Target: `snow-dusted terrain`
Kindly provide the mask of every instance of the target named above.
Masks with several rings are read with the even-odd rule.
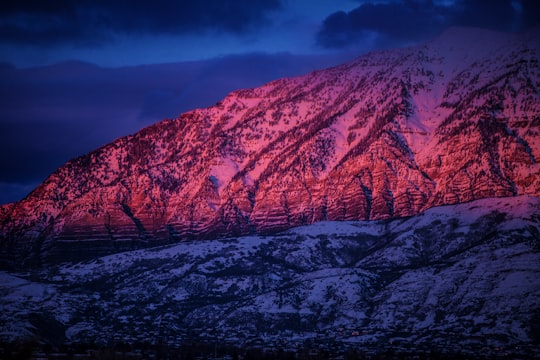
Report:
[[[504,34],[458,27],[421,46],[367,54],[349,63],[296,78],[276,80],[258,88],[235,91],[214,106],[195,110],[156,124],[64,164],[21,202],[0,206],[0,344],[31,338],[43,344],[90,343],[112,345],[122,342],[179,345],[187,341],[294,349],[304,345],[341,354],[348,346],[379,353],[390,347],[402,351],[428,351],[435,349],[474,356],[540,357],[540,27],[523,34]]]
[[[331,349],[353,347],[382,350],[386,347],[405,349],[446,349],[451,351],[496,356],[506,352],[516,357],[540,355],[540,198],[520,196],[479,200],[463,204],[437,207],[410,218],[372,221],[321,222],[272,235],[190,241],[172,245],[115,254],[84,262],[63,263],[26,273],[0,272],[0,338],[5,341],[28,337],[54,342],[95,342],[106,345],[116,342],[166,342],[173,346],[189,339],[210,341],[248,347],[256,343],[293,348],[308,341]]]

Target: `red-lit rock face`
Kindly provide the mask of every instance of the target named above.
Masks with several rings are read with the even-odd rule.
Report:
[[[508,196],[523,194],[540,196],[540,77],[538,32],[515,36],[468,30],[455,30],[424,46],[369,54],[349,63],[296,78],[278,80],[259,88],[234,92],[215,106],[186,113],[174,120],[166,120],[109,144],[60,168],[23,201],[0,209],[2,251],[53,251],[75,241],[79,249],[85,249],[84,244],[99,244],[104,252],[136,246],[184,239],[270,231],[323,220],[380,219],[413,215],[436,205],[458,203],[480,198]],[[474,48],[463,45],[462,38],[467,38]]]

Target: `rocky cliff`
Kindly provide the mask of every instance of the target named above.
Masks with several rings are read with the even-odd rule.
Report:
[[[430,43],[410,48],[371,53],[346,64],[295,78],[278,80],[257,88],[233,92],[214,106],[182,114],[177,119],[165,120],[66,163],[23,200],[0,208],[0,248],[5,257],[20,254],[27,258],[50,258],[58,255],[85,256],[88,248],[96,254],[187,239],[269,232],[324,220],[366,220],[411,216],[437,205],[460,203],[482,198],[540,194],[540,58],[539,28],[525,34],[502,34],[472,29],[452,29]]]

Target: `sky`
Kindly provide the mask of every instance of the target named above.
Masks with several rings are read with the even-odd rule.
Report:
[[[16,0],[5,0],[0,3],[0,204],[20,200],[57,168],[69,160],[165,118],[173,118],[190,109],[211,106],[232,90],[258,86],[274,79],[299,75],[348,61],[369,51],[413,45],[432,39],[450,26],[471,26],[507,32],[524,31],[540,23],[540,0],[196,0]]]

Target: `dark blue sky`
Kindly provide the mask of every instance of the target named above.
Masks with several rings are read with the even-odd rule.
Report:
[[[48,175],[68,160],[164,118],[173,117],[192,108],[210,106],[234,89],[257,86],[276,78],[297,75],[343,62],[371,50],[409,45],[431,39],[450,26],[472,26],[504,31],[522,31],[539,23],[540,3],[536,0],[399,0],[391,1],[333,0],[204,0],[190,1],[156,0],[8,0],[0,3],[0,203],[19,200]]]

